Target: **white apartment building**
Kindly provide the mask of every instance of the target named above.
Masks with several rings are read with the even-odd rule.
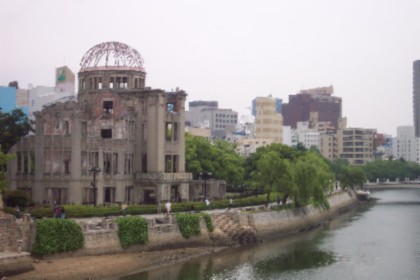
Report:
[[[406,160],[406,161],[419,162],[419,143],[418,138],[415,137],[415,131],[414,126],[398,126],[397,129],[397,136],[393,140],[393,156],[397,159],[402,158]]]

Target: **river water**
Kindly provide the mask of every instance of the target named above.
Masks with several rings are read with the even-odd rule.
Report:
[[[240,248],[232,248],[219,253],[203,257],[179,264],[121,278],[126,280],[137,279],[151,280],[162,279],[305,279],[420,279],[420,189],[401,189],[395,190],[372,191],[372,196],[375,200],[359,206],[355,209],[336,218],[324,226],[309,232],[297,234],[291,237]]]

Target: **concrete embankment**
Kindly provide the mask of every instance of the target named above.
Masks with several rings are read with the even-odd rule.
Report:
[[[45,258],[50,258],[95,255],[126,252],[136,252],[177,248],[225,246],[239,246],[264,240],[277,238],[297,232],[311,229],[321,224],[339,214],[355,204],[357,200],[354,192],[347,192],[343,191],[329,196],[328,200],[331,207],[327,210],[317,209],[311,206],[279,211],[271,211],[254,207],[243,209],[208,211],[212,218],[215,228],[213,232],[209,232],[203,218],[200,225],[201,235],[187,239],[183,237],[173,216],[167,218],[163,215],[145,215],[148,225],[148,232],[149,240],[146,244],[131,246],[127,249],[123,249],[119,240],[117,225],[115,221],[116,217],[83,219],[76,219],[82,228],[85,242],[83,248],[71,253],[57,254]],[[22,248],[16,249],[16,251],[30,252],[33,244],[35,231],[33,223],[22,223],[26,226],[21,228]],[[16,267],[17,270],[28,269],[27,259],[22,259],[21,267]],[[10,255],[8,259],[0,258],[0,263],[7,264],[10,260]]]
[[[329,196],[328,201],[330,205],[330,209],[326,210],[318,209],[310,205],[310,206],[280,211],[271,211],[249,214],[244,218],[243,216],[240,220],[245,224],[248,223],[255,231],[259,239],[271,239],[294,233],[296,232],[308,230],[318,226],[354,205],[357,201],[355,193],[351,191],[348,192],[344,191]]]
[[[119,239],[117,226],[114,218],[102,219],[81,219],[76,221],[82,226],[85,242],[84,248],[70,254],[76,256],[87,255],[154,250],[202,246],[238,246],[256,242],[260,240],[275,238],[301,231],[308,230],[319,225],[355,204],[357,200],[354,192],[347,192],[343,191],[329,196],[328,200],[331,207],[327,210],[318,209],[311,206],[279,211],[266,211],[262,210],[248,211],[238,209],[227,211],[210,211],[215,228],[213,232],[209,232],[203,220],[201,222],[201,235],[184,239],[173,216],[165,219],[163,216],[151,215],[144,216],[148,222],[149,240],[146,244],[131,246],[127,249],[122,249]]]

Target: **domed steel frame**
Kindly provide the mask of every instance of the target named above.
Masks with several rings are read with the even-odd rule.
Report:
[[[142,57],[138,51],[123,43],[114,41],[109,41],[96,45],[87,51],[83,57],[80,63],[81,69],[93,67],[104,66],[115,66],[136,67],[143,68],[143,64],[144,62]],[[100,63],[105,63],[105,65],[97,65]]]

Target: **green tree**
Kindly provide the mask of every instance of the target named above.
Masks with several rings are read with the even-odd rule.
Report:
[[[263,187],[267,195],[266,203],[268,206],[270,193],[275,191],[280,192],[287,195],[292,191],[293,187],[293,180],[290,168],[290,164],[288,160],[281,158],[279,154],[274,151],[270,151],[260,156],[256,164],[257,168],[252,174],[251,177],[250,184],[255,187]]]
[[[14,158],[14,156],[13,155],[5,154],[3,152],[0,144],[0,191],[1,193],[5,193],[7,189],[7,181],[5,169],[6,166],[8,161]]]
[[[4,153],[8,153],[12,146],[18,142],[22,137],[27,135],[31,130],[32,132],[31,124],[28,118],[21,109],[15,109],[9,113],[5,113],[0,110],[0,144]]]
[[[193,173],[194,178],[198,178],[201,171],[202,172],[207,171],[212,173],[214,178],[224,180],[229,184],[238,185],[243,182],[244,172],[244,160],[235,150],[236,146],[234,144],[221,140],[210,142],[203,137],[193,136],[189,134],[186,134],[186,152],[185,156],[187,172]]]
[[[304,154],[304,151],[296,148],[287,146],[282,144],[273,144],[258,148],[255,153],[253,153],[246,159],[245,166],[245,174],[248,174],[248,177],[257,167],[257,163],[261,156],[271,151],[276,152],[280,158],[288,160],[290,163],[293,162],[302,155]]]
[[[420,165],[414,162],[410,162],[403,159],[397,160],[385,160],[387,161],[377,160],[369,163],[363,166],[363,170],[370,181],[376,181],[378,178],[381,182],[389,179],[393,181],[397,178],[404,180],[405,178],[414,179],[418,178],[420,175]]]
[[[363,186],[363,185],[366,180],[366,176],[361,167],[352,166],[348,166],[344,168],[343,168],[338,178],[342,186],[346,188],[354,188],[358,186]]]
[[[305,205],[311,202],[317,207],[329,208],[329,205],[324,192],[331,190],[334,179],[334,175],[329,165],[320,155],[313,151],[309,151],[297,159],[293,166],[294,178],[296,187],[294,194],[294,202],[296,206],[300,206]]]

